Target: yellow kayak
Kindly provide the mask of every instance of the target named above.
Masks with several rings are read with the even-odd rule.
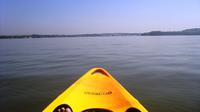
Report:
[[[67,89],[43,110],[43,112],[148,112],[139,102],[136,98],[135,98],[124,88],[119,84],[119,82],[114,79],[105,69],[101,68],[94,68],[90,70],[78,80]]]

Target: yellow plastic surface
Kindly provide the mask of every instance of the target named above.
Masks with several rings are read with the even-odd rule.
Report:
[[[117,82],[107,71],[102,68],[94,68],[90,70],[60,95],[49,105],[42,111],[45,112],[53,112],[54,109],[58,106],[62,104],[66,104],[70,106],[72,108],[73,112],[81,112],[87,109],[96,108],[101,108],[110,110],[114,112],[125,112],[128,108],[132,107],[136,108],[142,112],[149,112],[139,103],[140,102],[136,99]]]

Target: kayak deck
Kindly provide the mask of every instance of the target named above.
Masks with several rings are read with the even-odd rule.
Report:
[[[62,105],[66,105],[70,107],[70,109],[74,112],[147,112],[147,111],[139,102],[136,98],[135,98],[118,83],[105,69],[101,68],[94,68],[90,70],[60,95],[48,106],[42,111],[45,112],[55,112],[55,110],[58,106]]]

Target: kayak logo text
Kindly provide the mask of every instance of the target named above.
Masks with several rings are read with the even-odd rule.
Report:
[[[91,95],[111,95],[112,93],[112,91],[100,92],[95,92],[85,91],[84,94]]]

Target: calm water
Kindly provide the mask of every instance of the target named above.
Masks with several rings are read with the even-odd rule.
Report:
[[[97,66],[103,67],[106,69],[126,88],[151,112],[200,112],[200,36],[179,36],[147,37],[132,36],[128,37],[95,37],[73,38],[53,38],[31,39],[10,39],[0,40],[0,112],[40,112],[58,95],[66,88],[91,68]]]

